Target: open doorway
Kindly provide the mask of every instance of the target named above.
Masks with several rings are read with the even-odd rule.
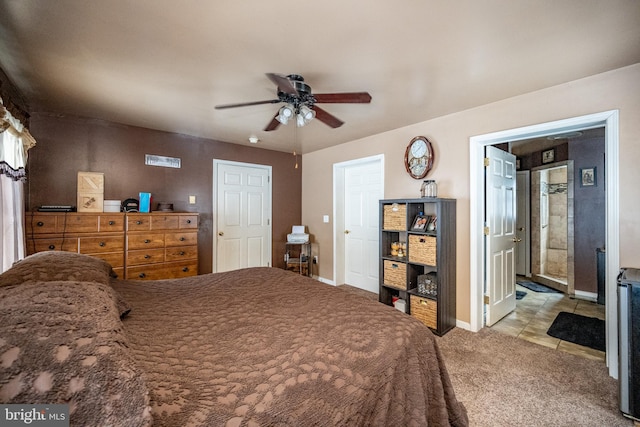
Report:
[[[531,274],[532,280],[569,295],[574,295],[574,220],[573,161],[569,160],[535,168],[532,171],[531,206]]]
[[[477,331],[483,327],[483,294],[485,274],[485,259],[483,230],[485,194],[484,181],[484,152],[486,146],[574,131],[604,127],[605,131],[606,167],[608,174],[606,184],[606,272],[605,276],[607,340],[606,347],[607,363],[610,375],[616,378],[618,373],[618,357],[616,279],[619,268],[619,263],[618,160],[618,110],[600,113],[504,131],[472,137],[470,143],[470,238],[471,242],[470,275],[471,280],[470,289],[470,330]]]

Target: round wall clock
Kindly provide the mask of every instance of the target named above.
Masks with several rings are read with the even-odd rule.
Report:
[[[411,140],[406,150],[404,158],[405,168],[412,178],[416,179],[420,179],[424,178],[433,166],[434,154],[432,146],[429,140],[425,137],[421,136],[417,136]]]

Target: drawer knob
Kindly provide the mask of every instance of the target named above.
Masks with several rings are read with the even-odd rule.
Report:
[[[184,272],[188,272],[189,270],[189,268],[187,267],[185,267],[181,270]]]
[[[143,257],[146,259],[150,259],[151,257],[151,256],[147,254]]]
[[[420,304],[423,305],[428,305],[428,302],[425,300],[420,300]]]
[[[179,254],[181,256],[185,255],[185,252],[184,251],[180,251]]]
[[[99,246],[102,247],[106,246],[105,245],[105,242],[99,242]]]
[[[37,224],[37,226],[41,227],[45,225],[44,224],[42,221],[38,221]]]
[[[182,241],[186,240],[185,237],[180,237],[180,241]]]
[[[142,221],[138,220],[136,222],[137,225],[141,225],[142,223]]]
[[[150,243],[151,241],[149,239],[145,239],[144,242],[146,244]]]
[[[140,278],[144,278],[146,277],[145,273],[139,273],[138,277]]]
[[[51,250],[54,250],[55,249],[55,245],[51,244],[51,246],[50,244],[48,248]]]
[[[109,221],[108,224],[110,225],[114,225],[115,223],[115,221]]]
[[[191,220],[189,219],[187,219],[186,222],[187,224],[191,224]]]

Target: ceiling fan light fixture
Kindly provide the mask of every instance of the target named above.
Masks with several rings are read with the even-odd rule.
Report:
[[[299,115],[304,119],[305,123],[307,123],[311,121],[315,116],[315,111],[305,105],[302,105],[299,110]]]
[[[278,116],[276,118],[279,122],[285,125],[286,125],[288,121],[294,114],[294,108],[290,105],[286,105],[280,108]]]

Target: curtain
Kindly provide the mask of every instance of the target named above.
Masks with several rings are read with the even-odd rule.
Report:
[[[0,247],[1,267],[0,271],[4,272],[17,260],[24,258],[25,254],[24,210],[24,185],[22,181],[18,180],[14,180],[5,175],[0,175],[0,225],[2,229],[2,246]]]
[[[2,244],[0,248],[0,273],[5,271],[16,261],[25,257],[24,207],[24,182],[26,178],[27,151],[37,144],[25,126],[6,109],[0,97],[0,226],[2,230]]]

